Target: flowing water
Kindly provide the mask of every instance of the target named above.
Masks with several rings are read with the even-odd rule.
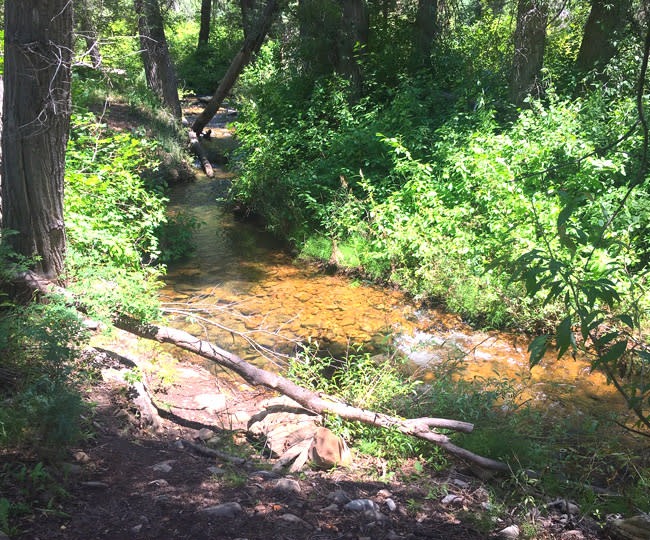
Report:
[[[282,370],[271,350],[290,356],[302,342],[317,341],[321,348],[339,356],[357,344],[377,353],[384,350],[388,341],[409,358],[413,366],[424,380],[433,377],[430,367],[450,357],[461,358],[466,368],[463,377],[508,377],[525,387],[524,396],[550,407],[603,413],[623,406],[621,400],[602,375],[590,372],[588,362],[568,357],[558,360],[550,353],[539,366],[529,370],[527,360],[528,338],[518,334],[474,331],[454,315],[433,309],[421,309],[402,293],[338,275],[327,275],[312,265],[293,259],[271,235],[248,223],[236,221],[217,201],[234,177],[217,166],[213,179],[200,175],[196,182],[174,187],[170,194],[170,212],[183,212],[205,223],[194,236],[196,250],[189,259],[169,266],[161,299],[169,309],[180,311],[174,323],[196,335],[207,338],[260,367]],[[223,136],[227,133],[217,125],[212,135]]]

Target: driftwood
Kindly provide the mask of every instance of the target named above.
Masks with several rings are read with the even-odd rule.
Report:
[[[240,466],[246,463],[245,459],[214,449],[195,443],[186,439],[182,439],[182,444],[190,448],[200,455],[207,457],[220,459],[234,464]]]
[[[213,168],[210,162],[204,149],[199,140],[195,131],[191,129],[188,132],[190,144],[192,149],[197,156],[206,175],[211,178],[214,176]]]
[[[184,331],[168,327],[151,324],[143,325],[132,319],[122,317],[112,321],[116,327],[144,338],[164,343],[171,343],[185,350],[199,355],[235,372],[253,386],[263,386],[279,392],[292,399],[305,408],[318,414],[333,414],[345,419],[388,429],[395,429],[405,434],[432,442],[453,455],[485,469],[501,471],[509,471],[506,464],[476,454],[453,444],[447,436],[436,431],[439,428],[469,433],[473,430],[473,424],[461,421],[426,417],[411,419],[404,419],[351,406],[325,394],[320,394],[302,387],[284,377],[257,367],[207,341],[198,338]],[[83,309],[68,291],[31,272],[20,275],[21,280],[31,288],[45,294],[52,293],[62,294],[79,309]]]

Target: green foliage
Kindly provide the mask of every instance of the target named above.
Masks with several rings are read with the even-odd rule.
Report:
[[[178,68],[178,76],[183,87],[194,91],[198,95],[212,94],[216,89],[220,80],[225,73],[243,41],[243,34],[240,24],[236,24],[233,20],[233,13],[220,13],[212,19],[210,38],[207,45],[197,51],[197,38],[199,31],[199,25],[197,21],[179,20],[172,24],[173,28],[167,35],[171,55]]]

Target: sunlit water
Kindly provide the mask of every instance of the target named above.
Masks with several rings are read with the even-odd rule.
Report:
[[[382,352],[389,343],[409,358],[412,365],[424,380],[432,378],[431,367],[449,358],[461,358],[466,370],[463,377],[509,377],[524,389],[523,397],[559,410],[602,412],[622,409],[621,400],[602,375],[590,372],[588,362],[568,356],[558,361],[553,354],[548,354],[539,367],[529,370],[527,357],[528,337],[507,333],[474,331],[454,315],[431,309],[421,309],[401,293],[336,275],[327,275],[312,265],[294,260],[271,235],[250,224],[236,221],[216,200],[227,191],[227,184],[237,178],[217,167],[213,180],[201,174],[195,183],[175,186],[170,193],[170,212],[181,211],[205,223],[194,236],[196,250],[190,258],[169,267],[161,297],[168,307],[183,312],[173,319],[173,324],[214,342],[259,366],[281,371],[282,363],[270,351],[293,355],[301,343],[318,342],[320,348],[338,356],[358,345],[376,354]],[[213,135],[225,135],[224,129],[213,129]],[[187,320],[188,311],[194,320]]]

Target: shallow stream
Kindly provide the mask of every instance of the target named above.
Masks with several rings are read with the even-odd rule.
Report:
[[[622,408],[622,401],[601,374],[590,372],[588,362],[568,356],[558,361],[550,352],[538,368],[529,369],[527,357],[528,337],[511,333],[475,331],[454,315],[433,309],[422,309],[401,293],[339,275],[327,275],[313,265],[293,259],[271,235],[248,223],[236,221],[216,200],[227,192],[228,183],[237,180],[222,168],[216,167],[214,179],[200,174],[196,182],[173,187],[170,194],[170,212],[183,212],[205,223],[194,236],[196,250],[190,258],[169,267],[162,299],[167,307],[181,312],[173,324],[213,341],[261,367],[281,370],[270,351],[291,355],[301,343],[317,341],[322,349],[340,356],[356,344],[376,354],[383,352],[389,342],[409,358],[413,367],[424,380],[432,378],[431,366],[448,358],[462,358],[465,368],[464,377],[508,377],[525,387],[524,396],[559,410],[601,413]],[[213,124],[212,137],[228,136],[222,124]],[[189,312],[194,320],[186,320]]]

